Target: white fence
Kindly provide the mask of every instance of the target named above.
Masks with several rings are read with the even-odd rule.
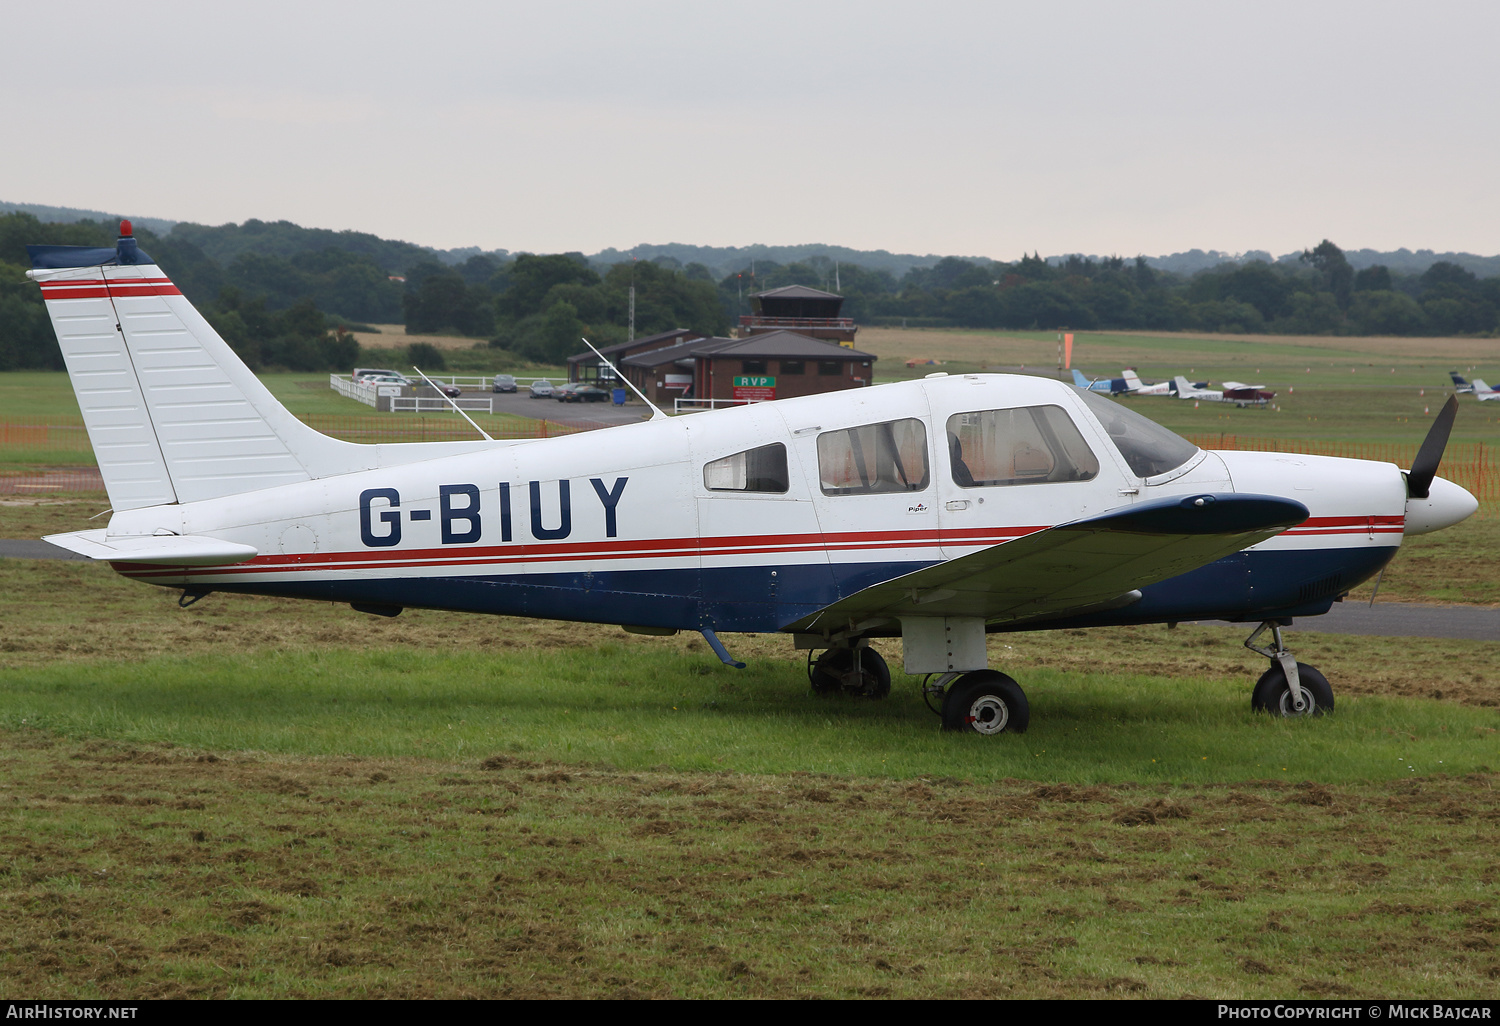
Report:
[[[330,374],[330,388],[342,395],[378,409],[382,398],[388,398],[390,412],[431,412],[450,411],[454,408],[444,397],[402,397],[404,387],[397,384],[353,382],[347,375]],[[431,377],[435,383],[441,383],[488,392],[492,379],[488,377],[459,376]],[[493,398],[487,394],[483,397],[462,397],[452,400],[463,410],[493,414]],[[426,387],[425,383],[414,386],[418,388]]]
[[[452,411],[455,405],[460,409],[471,412],[493,413],[493,399],[489,397],[481,398],[456,398],[450,401],[441,397],[391,397],[390,402],[390,412],[437,412]]]
[[[736,405],[746,405],[765,400],[731,399],[686,399],[678,398],[674,401],[674,414],[707,410]]]
[[[336,374],[330,374],[330,387],[344,397],[353,399],[375,408],[380,394],[378,385],[353,382],[350,377]],[[399,387],[393,386],[384,386],[395,390],[385,394],[392,395],[399,394]]]

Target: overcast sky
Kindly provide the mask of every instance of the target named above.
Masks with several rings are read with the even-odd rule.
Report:
[[[1160,254],[1191,248],[1288,252],[1330,238],[1343,246],[1500,252],[1500,202],[1497,198],[1500,4],[1490,2],[1278,2],[817,2],[410,2],[212,4],[153,2],[8,4],[0,34],[0,200],[116,210],[213,224],[255,218],[368,231],[430,245],[555,251],[670,242],[722,245],[824,243],[907,252],[1018,257],[1022,252]]]

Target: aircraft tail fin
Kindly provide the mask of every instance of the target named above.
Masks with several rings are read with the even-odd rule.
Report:
[[[1482,379],[1476,378],[1472,380],[1473,391],[1475,395],[1484,399],[1500,396],[1500,393],[1493,389]]]
[[[378,459],[377,448],[339,441],[307,427],[278,402],[130,235],[129,222],[123,222],[115,249],[49,246],[28,246],[34,268],[27,274],[40,284],[113,509],[122,510],[175,502],[191,502],[371,468]]]
[[[1144,387],[1143,383],[1136,372],[1133,368],[1126,368],[1123,372],[1123,379],[1128,389],[1133,391]]]
[[[1450,377],[1453,384],[1458,389],[1463,390],[1471,387],[1471,383],[1466,380],[1462,375],[1455,371],[1450,371]]]
[[[1184,376],[1178,375],[1173,378],[1176,394],[1180,397],[1189,397],[1198,390]]]
[[[1073,382],[1076,387],[1087,390],[1090,388],[1090,382],[1082,373],[1079,369],[1073,367],[1072,372]]]

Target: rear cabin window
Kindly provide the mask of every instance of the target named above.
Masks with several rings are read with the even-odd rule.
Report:
[[[921,491],[929,485],[929,467],[925,425],[918,419],[904,419],[824,433],[818,437],[817,446],[821,489],[827,495],[847,495]]]
[[[1099,463],[1069,416],[1060,406],[1044,406],[962,413],[950,417],[946,426],[953,481],[961,487],[1004,486],[1093,479],[1099,471]]]
[[[704,465],[704,483],[707,490],[765,493],[784,493],[788,491],[788,474],[786,448],[782,443],[774,443],[719,459]]]

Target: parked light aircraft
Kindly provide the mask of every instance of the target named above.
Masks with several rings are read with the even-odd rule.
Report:
[[[1161,382],[1150,384],[1144,383],[1133,368],[1126,368],[1123,372],[1123,379],[1127,387],[1129,394],[1140,396],[1164,396],[1173,394],[1174,382]]]
[[[1472,391],[1478,401],[1486,401],[1500,399],[1500,389],[1490,387],[1486,382],[1481,379],[1476,377],[1472,383]]]
[[[1109,399],[1038,377],[978,374],[936,377],[649,421],[552,439],[359,445],[312,431],[284,409],[129,235],[127,223],[115,248],[31,247],[32,259],[113,508],[106,527],[48,538],[136,580],[181,589],[184,604],[217,590],[341,601],[369,614],[396,615],[406,606],[616,624],[647,635],[699,630],[725,663],[733,663],[717,632],[787,632],[808,652],[812,688],[876,696],[889,692],[890,672],[868,639],[902,637],[905,663],[949,729],[992,734],[1026,729],[1030,707],[1016,681],[987,667],[987,632],[1223,618],[1257,625],[1245,644],[1271,661],[1252,692],[1252,706],[1285,715],[1327,712],[1334,696],[1322,674],[1292,658],[1280,631],[1296,617],[1317,615],[1389,562],[1404,537],[1458,523],[1478,507],[1470,493],[1435,476],[1458,404],[1450,399],[1407,474],[1390,464],[1289,454],[1205,451]]]
[[[1225,381],[1221,389],[1210,389],[1197,386],[1187,381],[1186,377],[1178,376],[1173,379],[1177,398],[1216,402],[1231,403],[1240,407],[1257,406],[1264,406],[1275,396],[1274,392],[1266,391],[1259,385],[1247,385],[1239,382]]]
[[[1125,378],[1104,378],[1091,381],[1076,368],[1072,368],[1072,376],[1075,387],[1088,391],[1109,395],[1116,395],[1123,394],[1131,390]]]

